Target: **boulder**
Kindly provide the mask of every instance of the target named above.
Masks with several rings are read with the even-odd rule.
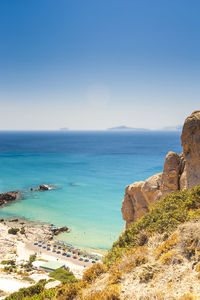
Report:
[[[43,191],[49,190],[51,188],[47,185],[45,184],[41,184],[43,185],[40,185],[38,190]]]
[[[69,232],[70,231],[68,227],[66,226],[56,227],[52,226],[51,229],[52,233],[55,235],[57,235],[63,232]]]
[[[123,218],[126,222],[126,228],[133,222],[149,211],[150,207],[157,201],[166,195],[176,191],[181,190],[186,188],[189,189],[200,183],[200,111],[195,111],[186,119],[183,128],[181,138],[183,150],[183,153],[179,154],[170,151],[166,156],[162,173],[154,175],[143,182],[136,182],[126,187],[121,209]]]
[[[34,188],[30,188],[30,191],[42,191],[55,190],[56,188],[54,185],[42,184],[38,186],[40,187],[39,188],[35,188],[34,190]]]
[[[0,205],[6,204],[6,203],[14,201],[18,199],[19,199],[20,195],[19,191],[9,191],[11,192],[1,193],[0,196]]]

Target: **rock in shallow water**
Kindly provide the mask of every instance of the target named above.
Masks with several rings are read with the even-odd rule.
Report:
[[[20,192],[18,191],[9,191],[11,192],[1,193],[0,196],[0,206],[9,202],[11,202],[19,199],[20,197]]]
[[[43,184],[39,185],[39,188],[34,188],[36,189],[32,188],[29,190],[33,191],[44,191],[53,190],[57,189],[57,187],[53,185]]]

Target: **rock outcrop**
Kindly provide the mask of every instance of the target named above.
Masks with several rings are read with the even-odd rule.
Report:
[[[20,197],[20,192],[18,191],[9,191],[11,192],[1,193],[0,196],[0,206],[1,206],[9,202],[11,202],[19,199]]]
[[[126,228],[131,223],[135,221],[145,213],[149,211],[150,207],[158,200],[166,195],[179,190],[189,189],[200,183],[200,111],[195,111],[186,119],[183,128],[181,138],[183,153],[179,154],[173,152],[169,152],[166,157],[162,173],[154,175],[149,178],[144,182],[136,182],[126,187],[121,210],[122,212],[123,218],[126,222]]]
[[[46,191],[53,190],[57,189],[57,187],[53,185],[44,184],[40,184],[38,188],[30,188],[30,191]]]
[[[63,226],[59,227],[52,226],[51,229],[52,233],[55,235],[57,235],[64,232],[70,232],[70,230],[67,226]]]

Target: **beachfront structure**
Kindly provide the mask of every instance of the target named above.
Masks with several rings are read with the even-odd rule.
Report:
[[[51,272],[56,270],[60,268],[64,268],[63,269],[65,268],[65,264],[58,262],[54,261],[51,261],[47,262],[40,267],[47,272]]]
[[[31,264],[33,264],[34,269],[39,270],[45,270],[47,272],[51,272],[56,270],[57,269],[61,268],[65,268],[65,264],[59,262],[53,261],[46,262],[42,261],[35,261]]]

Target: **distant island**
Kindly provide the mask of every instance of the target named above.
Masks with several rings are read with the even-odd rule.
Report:
[[[61,131],[65,131],[70,130],[66,127],[62,128],[60,128]]]
[[[158,129],[153,129],[141,128],[137,128],[125,126],[120,126],[109,128],[106,130],[113,131],[132,131],[141,132],[158,131],[181,131],[182,129],[182,125],[177,125],[175,126],[169,126]]]
[[[135,128],[124,126],[120,126],[116,127],[109,128],[106,130],[121,131],[150,131],[149,129],[143,128]]]

